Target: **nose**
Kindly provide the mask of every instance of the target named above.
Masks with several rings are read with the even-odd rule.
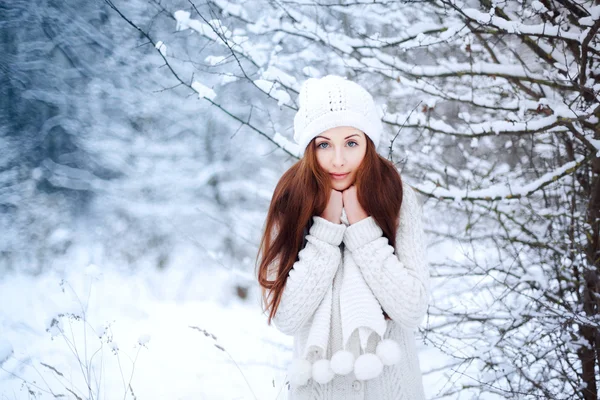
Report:
[[[339,147],[335,149],[333,156],[333,160],[332,162],[333,166],[337,168],[343,166],[345,163],[345,155],[343,151],[343,149]]]

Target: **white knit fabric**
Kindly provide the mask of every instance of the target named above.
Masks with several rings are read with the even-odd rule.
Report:
[[[350,126],[358,129],[365,133],[374,143],[376,148],[379,143],[383,129],[380,115],[372,97],[362,86],[343,77],[335,75],[328,75],[322,78],[309,78],[302,85],[299,94],[299,108],[294,117],[294,139],[304,153],[306,147],[314,137],[329,129],[340,126]]]
[[[347,349],[352,334],[357,330],[361,347],[361,353],[365,353],[369,336],[374,332],[380,340],[384,335],[387,325],[380,305],[365,281],[357,265],[350,255],[344,265],[340,294],[340,310],[343,350]],[[330,334],[330,329],[332,302],[333,283],[331,283],[316,311],[312,319],[302,358],[307,359],[311,358],[332,359],[334,356],[326,357],[326,353]],[[344,208],[341,218],[345,226],[349,225]],[[299,376],[303,375],[301,371],[296,371],[294,367],[289,373],[296,372]]]
[[[342,309],[352,311],[350,296],[342,296],[344,273],[354,261],[375,298],[391,319],[387,321],[383,338],[396,340],[400,348],[400,363],[393,365],[385,366],[378,377],[367,380],[358,380],[353,372],[346,375],[337,375],[326,384],[320,384],[311,379],[306,385],[291,385],[288,398],[292,400],[315,399],[419,400],[424,399],[422,380],[414,336],[414,331],[422,321],[427,309],[429,294],[429,273],[425,258],[424,237],[421,218],[421,208],[414,190],[403,181],[403,197],[396,243],[398,251],[397,256],[373,218],[368,217],[349,226],[345,218],[342,224],[336,224],[315,215],[305,246],[299,253],[298,259],[289,274],[280,304],[273,320],[276,327],[283,333],[294,336],[294,358],[306,356],[311,363],[324,357],[329,358],[343,348],[352,352],[355,358],[364,353],[375,353],[380,338],[373,333],[368,339],[366,349],[362,349],[359,330],[354,330],[344,346],[344,333],[342,329]],[[325,329],[328,333],[326,353],[306,352],[310,329]],[[318,328],[312,323],[316,320],[322,321],[315,315],[330,289],[331,294],[330,323]],[[343,241],[344,249],[339,248]]]

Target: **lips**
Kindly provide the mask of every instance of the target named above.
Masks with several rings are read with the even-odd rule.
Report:
[[[329,174],[335,179],[343,179],[347,176],[348,176],[349,173],[345,173],[347,174]]]

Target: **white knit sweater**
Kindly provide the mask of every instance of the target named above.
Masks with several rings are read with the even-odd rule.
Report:
[[[371,216],[350,225],[343,214],[342,224],[336,224],[317,216],[313,216],[313,223],[306,238],[306,243],[288,276],[279,307],[273,319],[274,324],[282,333],[294,336],[294,357],[299,356],[304,348],[314,313],[333,280],[333,298],[331,328],[327,353],[328,358],[342,347],[342,338],[340,308],[340,288],[344,261],[351,257],[357,263],[366,282],[384,310],[390,317],[384,337],[396,340],[401,347],[401,360],[398,364],[385,367],[381,375],[374,379],[363,381],[357,380],[353,373],[343,376],[338,375],[327,384],[323,385],[310,380],[307,385],[297,387],[291,386],[287,397],[291,400],[311,399],[326,400],[342,399],[391,400],[420,400],[425,398],[414,336],[414,331],[422,321],[428,305],[429,291],[429,273],[425,257],[425,242],[421,218],[422,212],[416,193],[409,185],[403,182],[403,200],[401,205],[396,243],[399,255],[395,255],[382,230]],[[349,350],[357,356],[362,354],[357,330],[350,341]],[[377,342],[377,336],[372,334],[365,351],[374,353]]]

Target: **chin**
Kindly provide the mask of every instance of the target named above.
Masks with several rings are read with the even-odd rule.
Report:
[[[333,182],[332,185],[335,190],[339,191],[343,191],[349,188],[352,184],[351,182]]]

